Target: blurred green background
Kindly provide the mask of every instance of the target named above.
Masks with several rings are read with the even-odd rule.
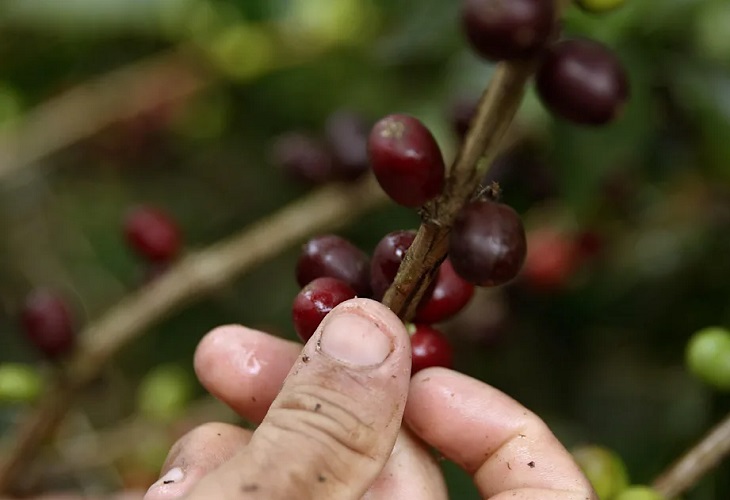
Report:
[[[328,116],[339,109],[353,109],[372,121],[390,112],[411,112],[430,126],[449,158],[459,145],[448,114],[454,101],[479,96],[493,69],[473,56],[459,30],[458,2],[439,0],[3,0],[0,4],[0,136],[14,139],[4,148],[28,147],[13,134],[36,116],[39,105],[107,72],[184,47],[191,73],[205,74],[205,87],[185,99],[118,122],[0,178],[0,361],[36,363],[37,357],[24,340],[16,318],[26,292],[41,285],[60,289],[72,302],[81,326],[141,285],[144,269],[124,244],[120,223],[128,208],[141,202],[161,206],[177,218],[191,250],[209,245],[306,193],[310,188],[291,181],[270,163],[269,146],[277,135],[294,129],[320,134]],[[457,348],[457,368],[501,388],[544,418],[568,447],[595,442],[615,449],[627,462],[633,483],[647,483],[730,409],[730,399],[689,376],[683,364],[685,343],[695,330],[710,325],[730,326],[730,4],[725,0],[629,0],[624,8],[603,17],[570,10],[564,22],[566,33],[599,39],[617,51],[630,75],[633,97],[623,117],[606,129],[584,129],[550,117],[530,90],[518,117],[519,153],[500,162],[504,200],[521,211],[529,231],[542,228],[599,235],[604,250],[559,287],[537,289],[524,280],[479,295],[468,312],[447,326]],[[231,286],[161,322],[128,347],[82,400],[66,433],[110,428],[136,415],[135,390],[144,376],[160,364],[175,363],[192,375],[191,356],[202,334],[217,325],[236,321],[294,338],[289,306],[298,289],[294,279],[296,247],[264,264]],[[45,474],[40,486],[103,491],[142,483],[154,475],[167,441],[142,444],[108,468]],[[367,215],[341,233],[369,251],[388,231],[418,226],[417,214],[392,205]],[[687,499],[730,499],[730,467],[726,464],[686,495]],[[445,462],[453,499],[478,498],[467,477]],[[117,98],[132,103],[166,93],[169,80],[147,89],[131,89]],[[6,436],[26,408],[0,405],[0,428]],[[49,465],[65,456],[59,445],[46,458]]]

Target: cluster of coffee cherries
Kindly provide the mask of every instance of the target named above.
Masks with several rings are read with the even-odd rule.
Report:
[[[526,255],[526,236],[520,217],[511,207],[490,199],[476,199],[467,204],[455,219],[450,236],[448,256],[439,267],[435,280],[419,304],[413,323],[408,325],[412,345],[413,373],[430,366],[451,367],[453,354],[450,344],[444,335],[432,326],[453,317],[465,307],[473,295],[475,286],[498,286],[510,281],[518,274]],[[381,301],[394,281],[406,253],[416,238],[416,231],[402,230],[386,234],[375,247],[371,258],[362,250],[343,238],[335,235],[317,236],[304,245],[296,270],[297,282],[303,287],[293,303],[293,322],[298,335],[304,342],[312,336],[322,320],[336,305],[355,297],[366,297]],[[445,180],[445,165],[442,153],[434,137],[423,123],[409,115],[396,114],[387,116],[375,123],[367,138],[367,151],[370,165],[380,186],[397,204],[413,208],[420,207],[442,193]]]
[[[63,294],[50,288],[38,288],[30,292],[26,297],[21,307],[20,316],[21,327],[31,345],[47,359],[54,360],[61,358],[73,350],[76,338],[76,322],[69,302]],[[146,282],[163,272],[180,255],[182,247],[181,232],[175,219],[162,209],[149,205],[142,205],[129,210],[122,223],[123,236],[128,246],[142,261],[145,271]]]
[[[539,96],[546,107],[556,115],[580,125],[591,126],[605,125],[620,116],[629,95],[628,79],[621,63],[612,51],[597,41],[583,38],[566,39],[554,41],[556,29],[557,1],[550,0],[465,0],[462,9],[462,23],[468,39],[475,51],[481,56],[491,61],[514,61],[538,58],[539,62],[536,73],[536,88]],[[579,0],[578,6],[591,12],[604,12],[620,6],[624,0]]]

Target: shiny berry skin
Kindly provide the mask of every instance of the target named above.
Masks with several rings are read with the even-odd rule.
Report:
[[[585,39],[572,39],[559,42],[552,46],[542,61],[536,73],[536,86],[538,94],[546,107],[556,115],[581,125],[598,126],[607,124],[621,115],[630,94],[628,78],[620,61],[612,51],[596,41]]]
[[[370,259],[364,252],[347,240],[335,235],[326,235],[312,238],[304,245],[296,266],[296,280],[302,288],[316,278],[329,277],[341,280],[355,290],[359,297],[369,297],[371,293],[370,286]]]
[[[438,367],[451,368],[453,365],[453,349],[448,339],[439,331],[429,326],[421,324],[413,325],[414,332],[411,335],[412,357],[412,366],[411,375],[429,367]]]
[[[408,249],[414,241],[416,235],[416,231],[397,231],[388,234],[378,243],[374,251],[371,262],[370,281],[374,299],[381,300],[390,286],[393,282],[396,276],[401,263]]]
[[[464,279],[479,286],[497,286],[512,280],[520,270],[526,257],[526,234],[520,217],[510,206],[486,200],[471,202],[457,215],[450,235],[449,248],[449,257],[456,272]]]
[[[70,352],[75,344],[75,329],[72,314],[69,306],[63,297],[50,290],[39,289],[30,293],[26,299],[21,310],[21,324],[26,336],[34,347],[41,353],[47,357],[53,359],[60,357]]]
[[[440,266],[431,295],[421,302],[416,314],[415,321],[421,323],[431,324],[443,321],[455,315],[465,307],[471,299],[474,293],[474,286],[459,276],[455,271],[449,259],[446,259]]]
[[[367,146],[369,126],[359,114],[345,110],[340,110],[330,115],[325,124],[325,136],[334,158],[333,173],[335,178],[346,181],[358,179],[369,170],[369,163]]]
[[[325,144],[307,134],[296,132],[291,132],[282,135],[275,139],[270,149],[270,161],[292,179],[306,184],[319,185],[333,180],[334,174],[334,159]]]
[[[324,277],[314,280],[301,290],[294,300],[292,311],[293,321],[296,333],[303,342],[307,342],[315,332],[323,319],[334,307],[347,300],[354,298],[356,294],[354,290],[343,282],[334,278]]]
[[[418,120],[410,116],[396,114],[385,117],[374,125],[368,138],[368,152],[372,168],[381,187],[395,202],[401,205],[414,208],[419,207],[440,194],[443,188],[445,175],[445,164],[439,147],[430,131]]]
[[[527,254],[521,275],[530,287],[543,291],[550,291],[563,288],[571,278],[580,263],[580,250],[576,242],[571,236],[554,229],[544,228],[531,232],[528,236],[528,247]]]
[[[478,54],[491,61],[524,59],[535,55],[547,42],[554,26],[555,0],[465,0],[462,6],[462,23],[469,42]]]
[[[126,215],[123,225],[124,236],[128,244],[137,254],[151,262],[164,263],[174,260],[178,255],[181,249],[181,235],[177,224],[173,218],[165,212],[158,208],[149,206],[141,206],[132,210]]]

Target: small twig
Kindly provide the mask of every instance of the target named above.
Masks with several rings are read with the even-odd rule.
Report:
[[[195,57],[190,50],[179,48],[170,52],[154,56],[149,59],[118,69],[72,88],[31,110],[14,128],[0,134],[0,183],[21,169],[91,136],[112,124],[131,118],[162,105],[183,100],[208,86],[214,79],[212,73],[207,73],[194,65]],[[151,93],[150,89],[160,89]]]
[[[448,237],[455,217],[467,202],[472,198],[489,167],[502,149],[502,143],[522,100],[525,84],[533,72],[534,61],[514,63],[503,63],[499,65],[491,82],[480,101],[477,112],[461,149],[450,171],[443,194],[438,198],[424,207],[424,218],[414,241],[406,255],[393,284],[382,301],[404,320],[411,319],[421,298],[433,279],[448,250]]]
[[[81,390],[100,373],[109,360],[125,346],[143,334],[152,325],[185,305],[226,285],[242,274],[315,233],[329,231],[346,225],[364,213],[384,203],[386,198],[372,178],[368,177],[355,185],[345,186],[336,185],[323,188],[283,208],[274,215],[259,220],[246,230],[208,248],[188,256],[148,286],[125,298],[82,332],[79,347],[69,362],[63,379],[56,381],[39,405],[15,433],[17,437],[9,457],[0,464],[0,493],[7,492],[42,445],[55,430]]]
[[[712,429],[698,442],[664,472],[657,477],[653,484],[654,488],[666,498],[673,498],[677,497],[695,485],[701,478],[718,465],[730,452],[730,413],[723,420]]]

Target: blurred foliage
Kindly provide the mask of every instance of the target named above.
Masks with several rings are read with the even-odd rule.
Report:
[[[208,245],[307,192],[308,187],[295,185],[269,164],[267,147],[275,135],[293,129],[320,133],[328,115],[341,108],[353,109],[373,120],[392,112],[409,112],[426,121],[450,157],[458,145],[447,119],[452,100],[479,95],[493,68],[472,56],[459,31],[457,2],[417,0],[3,0],[0,11],[0,130],[10,130],[33,107],[97,75],[175,46],[191,46],[220,76],[207,91],[161,114],[157,111],[116,125],[0,183],[0,362],[33,362],[36,357],[23,340],[15,319],[26,291],[41,285],[59,288],[73,301],[81,323],[89,321],[142,283],[143,267],[123,245],[119,222],[129,206],[141,202],[161,205],[178,218],[190,249]],[[519,281],[501,290],[482,294],[462,319],[449,326],[456,343],[458,368],[507,392],[545,418],[567,446],[596,442],[616,450],[627,464],[632,483],[646,483],[730,409],[730,400],[691,378],[683,364],[685,344],[693,332],[708,325],[730,325],[730,4],[725,0],[628,0],[626,7],[599,17],[572,8],[564,21],[567,34],[594,37],[613,47],[627,66],[633,97],[622,118],[605,129],[584,129],[549,117],[530,90],[518,120],[525,137],[520,161],[509,160],[502,179],[504,198],[522,212],[529,228],[551,226],[600,234],[604,251],[559,290],[537,291]],[[174,363],[191,371],[192,352],[204,332],[221,323],[242,323],[293,338],[289,306],[297,290],[293,274],[296,248],[247,275],[234,285],[160,323],[122,354],[81,404],[92,424],[104,428],[135,412],[135,389],[145,374],[162,363]],[[417,226],[417,214],[393,206],[368,215],[342,233],[368,250],[388,231]],[[726,464],[687,495],[686,499],[730,498],[730,467]],[[444,465],[455,499],[477,498],[466,476],[450,464]],[[0,431],[19,416],[17,407],[0,408]],[[107,489],[121,486],[110,479]]]

